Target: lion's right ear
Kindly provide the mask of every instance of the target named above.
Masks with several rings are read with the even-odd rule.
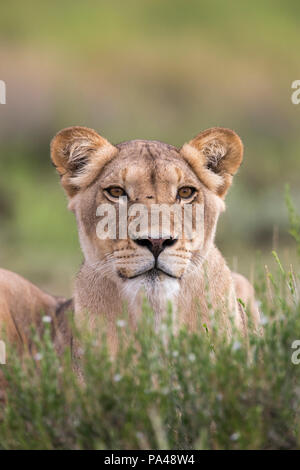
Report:
[[[64,129],[59,132],[53,139],[51,143],[51,159],[61,178],[61,182],[67,194],[71,198],[79,191],[87,187],[97,177],[104,165],[114,157],[119,150],[102,137],[94,130],[78,126]]]
[[[229,129],[219,127],[215,127],[202,132],[182,147],[181,154],[204,184],[222,198],[224,198],[232,182],[233,177],[236,173],[243,159],[243,145],[241,140],[235,132]]]

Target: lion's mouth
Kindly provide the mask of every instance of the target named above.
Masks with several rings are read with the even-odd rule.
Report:
[[[124,276],[124,274],[118,273],[120,278],[124,279],[129,280],[135,279],[139,277],[144,276],[150,280],[155,280],[159,279],[160,276],[163,275],[167,276],[173,279],[179,279],[181,278],[170,273],[165,271],[162,269],[157,267],[153,267],[153,268],[147,270],[136,274],[131,276]]]
[[[174,279],[178,279],[178,277],[160,268],[155,267],[150,270],[146,272],[146,275],[151,278],[155,279],[161,275],[165,275],[169,277]]]

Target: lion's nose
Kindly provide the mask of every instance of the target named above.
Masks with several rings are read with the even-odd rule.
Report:
[[[141,239],[135,239],[134,242],[141,246],[148,248],[154,256],[156,259],[162,251],[167,247],[173,246],[176,243],[177,239],[169,238],[160,238],[156,239],[152,238],[145,238]]]

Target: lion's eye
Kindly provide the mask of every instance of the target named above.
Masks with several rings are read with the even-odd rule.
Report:
[[[126,192],[120,187],[110,187],[112,188],[107,188],[106,190],[110,196],[111,196],[115,198],[120,198],[118,197],[126,196]]]
[[[178,194],[179,198],[184,199],[188,199],[195,193],[195,189],[191,187],[183,187],[178,190]]]

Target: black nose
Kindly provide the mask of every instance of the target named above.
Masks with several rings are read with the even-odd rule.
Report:
[[[173,246],[176,242],[178,240],[171,238],[161,238],[157,239],[149,238],[146,238],[142,239],[137,239],[133,240],[140,246],[143,246],[149,249],[154,256],[156,259],[162,251],[167,247]]]

